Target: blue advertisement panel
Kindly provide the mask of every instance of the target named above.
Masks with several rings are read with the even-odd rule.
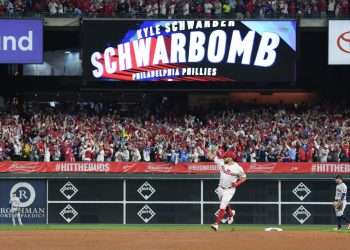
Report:
[[[21,64],[22,63],[43,63],[43,24],[42,20],[31,20],[23,19],[19,20],[13,19],[0,19],[0,63],[10,64],[11,63]]]
[[[47,196],[46,183],[44,180],[0,180],[0,224],[12,224],[14,219],[17,224],[23,223],[24,224],[39,224],[46,223],[47,204],[46,199]]]

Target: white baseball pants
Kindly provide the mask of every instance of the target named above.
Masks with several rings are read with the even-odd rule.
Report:
[[[215,191],[217,193],[220,203],[220,209],[226,209],[227,205],[228,206],[236,191],[236,188],[229,188],[225,189],[219,186]]]

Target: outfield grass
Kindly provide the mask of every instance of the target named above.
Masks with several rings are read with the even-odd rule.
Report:
[[[51,224],[49,225],[31,225],[17,226],[15,227],[11,225],[0,225],[0,231],[24,231],[47,230],[112,230],[121,231],[125,230],[136,231],[205,231],[211,231],[209,225],[190,225],[168,224],[146,224],[139,225],[133,224],[127,225],[105,224]],[[281,226],[273,225],[222,225],[219,231],[262,231],[266,228],[271,227],[277,227],[281,228],[285,231],[316,231],[331,232],[335,226],[329,225],[285,225]],[[343,229],[342,232],[350,233],[350,230]]]

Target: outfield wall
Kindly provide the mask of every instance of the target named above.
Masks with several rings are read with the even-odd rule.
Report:
[[[128,175],[98,174],[2,174],[0,178],[0,223],[11,223],[8,200],[11,192],[16,192],[26,207],[22,207],[23,219],[24,224],[91,223],[140,224],[154,224],[158,223],[171,224],[206,224],[212,222],[219,205],[216,195],[214,191],[218,184],[217,175],[135,174]],[[251,174],[247,183],[240,187],[232,201],[232,205],[237,212],[236,223],[243,224],[330,224],[334,223],[334,215],[332,204],[335,188],[334,180],[331,175],[283,175],[265,174],[255,175]]]

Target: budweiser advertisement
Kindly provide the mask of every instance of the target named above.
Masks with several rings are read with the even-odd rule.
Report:
[[[139,162],[135,163],[131,162],[31,162],[9,161],[0,162],[0,172],[3,173],[86,173],[117,173],[121,174],[125,173],[146,174],[215,174],[219,171],[216,165],[212,162],[198,163],[181,163],[177,164],[165,163],[151,163]],[[350,174],[350,163],[240,163],[240,164],[248,174]]]
[[[328,43],[328,63],[331,65],[350,65],[350,20],[329,20]]]
[[[208,82],[213,81],[230,82],[234,81],[249,82],[264,82],[268,81],[289,82],[295,80],[296,45],[296,20],[257,21],[249,20],[245,21],[229,20],[107,20],[83,19],[83,46],[84,74],[86,82],[107,81],[111,82],[124,81],[128,82],[137,81],[159,81],[164,82],[175,81]]]

